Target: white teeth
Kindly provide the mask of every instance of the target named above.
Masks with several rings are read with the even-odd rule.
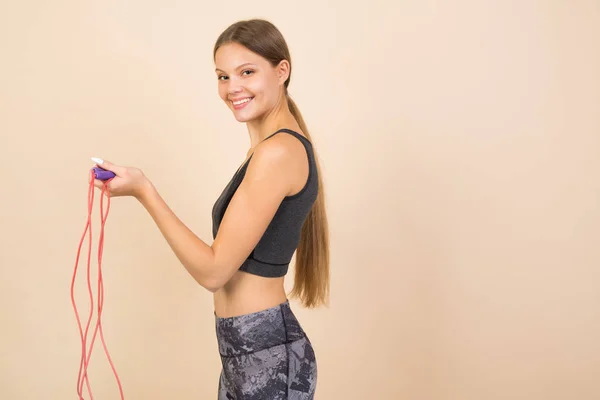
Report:
[[[251,100],[253,98],[248,98],[238,101],[232,103],[235,105],[237,105],[245,103]]]

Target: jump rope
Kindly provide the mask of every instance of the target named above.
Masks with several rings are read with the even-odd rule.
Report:
[[[103,210],[103,200],[108,189],[108,183],[116,176],[113,172],[97,167],[90,169],[88,196],[88,217],[84,232],[79,243],[71,285],[71,299],[77,321],[81,342],[81,355],[77,385],[77,392],[79,400],[85,400],[83,396],[83,386],[85,382],[91,400],[93,397],[87,371],[97,333],[99,333],[104,350],[117,382],[121,399],[124,399],[122,387],[118,375],[107,348],[103,333],[101,320],[104,298],[104,288],[101,269],[104,239],[104,229],[110,207],[110,196],[106,196],[107,200],[106,214]],[[90,272],[92,245],[92,214],[94,198],[94,178],[103,181],[100,203],[101,226],[99,235],[98,252],[97,295],[97,303],[96,307],[97,317],[92,339],[87,350],[88,335],[94,309],[94,302]],[[85,237],[89,232],[89,244],[87,264],[87,284],[90,302],[90,312],[85,329],[83,329],[74,297],[74,289],[81,250]]]

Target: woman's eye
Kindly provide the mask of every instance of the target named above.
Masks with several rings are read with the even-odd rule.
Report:
[[[255,71],[249,70],[244,70],[243,72],[242,70],[242,75],[248,75],[253,73]],[[224,75],[220,75],[222,76],[218,76],[218,80],[224,80],[228,79],[228,77]]]

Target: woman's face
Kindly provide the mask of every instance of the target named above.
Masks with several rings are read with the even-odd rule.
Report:
[[[235,118],[240,122],[246,122],[261,117],[275,108],[279,99],[282,86],[287,78],[286,69],[285,61],[275,68],[265,59],[257,54],[252,52],[242,45],[235,43],[228,43],[219,48],[215,56],[215,61],[219,95],[231,110]]]

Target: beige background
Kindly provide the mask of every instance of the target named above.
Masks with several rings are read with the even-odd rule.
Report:
[[[91,155],[142,168],[183,221],[210,244],[212,204],[244,157],[249,143],[245,127],[237,123],[218,97],[211,55],[216,36],[232,21],[254,17],[269,18],[283,31],[291,50],[294,70],[290,89],[308,123],[323,167],[332,237],[332,306],[312,312],[293,306],[316,347],[319,365],[318,399],[504,400],[600,399],[600,272],[600,2],[491,1],[431,2],[416,1],[316,2],[235,1],[206,4],[198,1],[4,1],[0,3],[1,250],[0,255],[0,399],[74,399],[79,357],[79,340],[69,292],[76,251],[86,221],[87,176]],[[106,290],[103,324],[107,342],[128,399],[215,399],[219,369],[210,293],[195,284],[180,265],[148,215],[133,199],[113,199],[108,221],[103,267]],[[89,370],[96,400],[118,399],[117,386],[98,340]],[[85,316],[87,288],[80,274],[77,303]],[[94,214],[94,251],[100,227],[98,194]]]

